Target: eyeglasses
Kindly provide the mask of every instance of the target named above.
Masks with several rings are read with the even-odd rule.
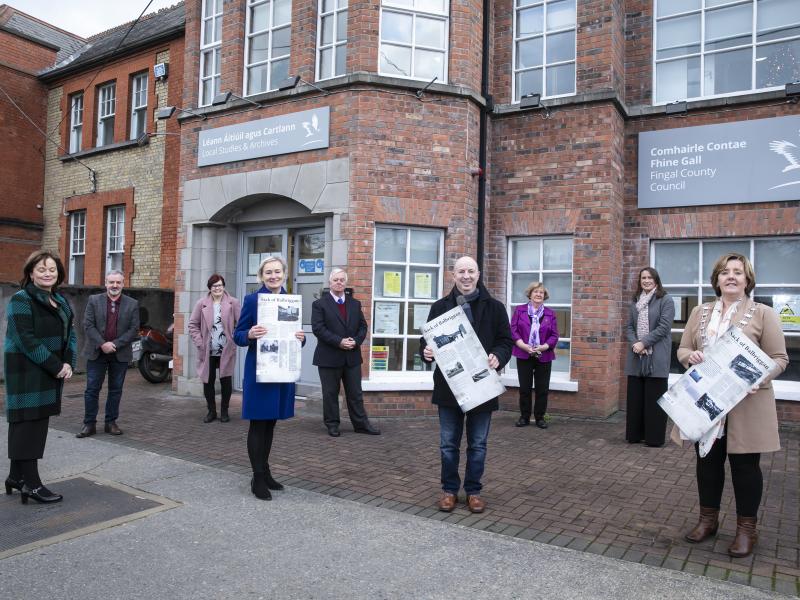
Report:
[[[224,289],[224,284],[214,284],[216,285],[212,285],[210,289]]]

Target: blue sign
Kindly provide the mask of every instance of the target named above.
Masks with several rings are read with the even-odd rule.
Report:
[[[311,274],[319,272],[323,272],[324,268],[324,261],[321,259],[313,260],[315,259],[300,259],[298,262],[298,268],[300,273]]]

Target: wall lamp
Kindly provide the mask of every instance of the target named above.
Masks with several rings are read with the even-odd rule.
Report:
[[[155,112],[155,116],[157,120],[161,120],[168,119],[173,115],[176,110],[185,113],[190,114],[199,118],[202,120],[206,120],[206,116],[192,111],[192,110],[182,108],[174,106],[164,106],[166,107],[158,108]]]
[[[798,103],[800,100],[800,81],[794,81],[796,82],[787,83],[785,86],[785,96],[790,99],[789,101],[793,103]]]
[[[231,97],[238,99],[253,105],[260,108],[262,104],[244,97],[238,95],[230,91],[226,91],[217,94],[212,100],[211,105],[216,106],[223,105],[228,103]]]
[[[550,109],[541,102],[541,93],[530,93],[520,97],[519,109],[536,108],[542,108],[544,111],[544,118],[549,118],[551,114]]]
[[[300,75],[293,75],[282,80],[278,83],[277,90],[282,91],[293,89],[301,82],[319,91],[324,95],[330,95],[330,92],[321,88],[315,84],[305,80]]]
[[[665,114],[670,115],[674,115],[676,114],[683,115],[687,114],[688,110],[687,103],[686,101],[675,101],[665,105]]]

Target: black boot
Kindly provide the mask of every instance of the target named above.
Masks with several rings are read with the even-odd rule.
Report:
[[[214,398],[210,399],[206,399],[208,410],[207,414],[203,421],[204,423],[208,423],[212,422],[217,419],[216,405]]]
[[[265,475],[266,484],[269,490],[280,491],[284,490],[284,486],[273,478],[270,471],[269,467],[267,467]]]
[[[271,500],[272,498],[271,494],[267,485],[265,473],[261,472],[262,473],[254,473],[251,482],[251,492],[258,498],[264,500]]]
[[[230,400],[222,399],[221,404],[220,419],[219,417],[220,422],[226,423],[230,421],[229,412],[228,414],[229,404]]]

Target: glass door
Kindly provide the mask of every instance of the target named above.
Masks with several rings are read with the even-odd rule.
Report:
[[[294,293],[303,296],[302,306],[303,328],[306,334],[306,343],[304,347],[302,356],[301,383],[319,386],[318,370],[312,364],[314,351],[316,347],[316,339],[311,330],[311,308],[314,301],[319,297],[326,284],[324,277],[325,269],[325,228],[296,229],[293,236],[292,257],[290,268]]]

